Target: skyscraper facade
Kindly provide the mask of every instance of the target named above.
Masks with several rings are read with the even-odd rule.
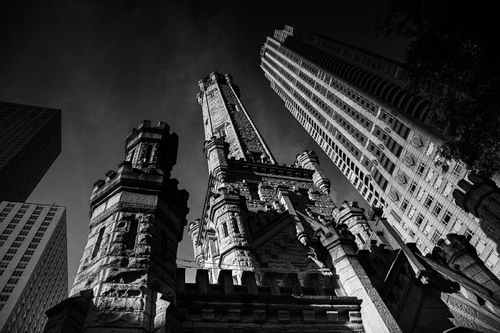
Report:
[[[21,202],[25,201],[57,157],[61,151],[61,111],[57,109],[46,108],[5,102],[0,102],[0,200]]]
[[[45,311],[67,297],[68,289],[66,225],[66,215],[65,208],[59,206],[9,202],[4,200],[0,204],[0,332],[42,332],[46,321]]]
[[[500,234],[499,227],[490,223],[480,226],[479,220],[455,204],[452,193],[460,180],[467,176],[467,171],[460,161],[446,162],[437,153],[437,147],[445,140],[429,123],[427,102],[404,91],[404,81],[405,71],[401,64],[343,43],[287,26],[282,30],[276,30],[273,37],[268,37],[261,51],[261,67],[276,93],[284,100],[286,107],[338,167],[370,205],[383,207],[387,218],[390,223],[406,242],[415,242],[422,253],[429,253],[440,238],[447,233],[463,234],[476,249],[479,256],[494,274],[500,274],[500,264],[496,241]]]

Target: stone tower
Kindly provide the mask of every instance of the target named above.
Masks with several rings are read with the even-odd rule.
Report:
[[[202,108],[205,136],[205,150],[209,171],[209,184],[201,219],[190,223],[189,230],[193,243],[196,262],[207,271],[207,278],[212,283],[227,284],[243,286],[252,283],[258,288],[267,288],[272,301],[260,296],[259,301],[269,305],[260,319],[254,316],[240,321],[250,320],[267,324],[266,329],[282,329],[310,325],[325,332],[346,330],[363,331],[361,316],[370,320],[369,332],[400,332],[395,321],[371,285],[361,278],[366,275],[355,256],[356,247],[354,232],[365,231],[356,224],[357,214],[346,216],[337,224],[333,214],[339,211],[329,196],[330,184],[320,167],[318,158],[313,151],[299,153],[292,165],[278,164],[248,114],[240,99],[238,87],[234,84],[230,75],[212,73],[199,82],[198,102]],[[278,303],[294,303],[286,295],[298,297],[315,296],[314,301],[309,300],[296,308],[284,307],[274,310]],[[332,297],[343,307],[330,308],[322,302]],[[363,299],[363,308],[352,303],[354,299],[348,295]],[[203,285],[204,278],[200,275],[196,277],[199,285]],[[189,313],[193,306],[183,303]]]
[[[162,332],[169,323],[166,310],[171,303],[175,303],[176,265],[177,248],[186,222],[188,192],[178,189],[178,180],[170,178],[170,173],[176,162],[178,139],[176,133],[170,133],[168,125],[162,122],[152,127],[150,121],[143,121],[137,129],[133,129],[126,138],[125,160],[119,164],[118,171],[106,171],[106,179],[95,181],[90,201],[90,227],[88,239],[73,286],[70,298],[48,311],[49,321],[46,327],[47,332]]]

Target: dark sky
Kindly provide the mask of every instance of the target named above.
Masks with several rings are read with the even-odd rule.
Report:
[[[296,155],[305,149],[315,150],[320,156],[320,162],[332,182],[332,197],[338,203],[343,200],[362,200],[344,177],[322,152],[284,107],[283,103],[271,89],[260,68],[259,51],[266,38],[286,24],[333,38],[402,61],[405,41],[380,39],[374,34],[376,12],[384,8],[385,1],[351,1],[302,1],[293,6],[291,1],[181,1],[177,2],[61,1],[17,2],[16,7],[2,8],[0,40],[0,100],[63,109],[63,145],[61,154],[27,201],[38,203],[54,203],[67,207],[69,282],[72,286],[88,233],[88,202],[93,182],[98,179],[124,159],[124,139],[129,130],[144,119],[166,121],[180,137],[178,163],[172,174],[190,194],[188,222],[199,217],[208,179],[206,161],[202,153],[203,141],[201,110],[196,101],[197,81],[214,70],[224,73],[231,73],[242,94],[242,100],[279,163],[292,163]],[[192,259],[191,242],[186,232],[179,248],[179,258]]]

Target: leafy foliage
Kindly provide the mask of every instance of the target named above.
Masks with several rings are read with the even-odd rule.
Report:
[[[498,32],[494,8],[490,8],[486,2],[476,1],[473,5],[463,2],[420,0],[391,0],[388,4],[386,11],[377,15],[377,32],[391,38],[406,38],[412,40],[406,52],[405,62],[408,73],[407,78],[408,90],[429,100],[429,124],[438,129],[449,139],[439,150],[446,159],[461,159],[468,167],[488,177],[500,169],[500,75],[500,55],[497,50],[497,36],[493,35]]]

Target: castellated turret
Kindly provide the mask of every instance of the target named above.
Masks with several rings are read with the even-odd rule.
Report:
[[[152,332],[154,327],[163,328],[168,321],[167,310],[169,303],[176,303],[176,265],[177,247],[181,239],[186,221],[188,193],[178,188],[178,180],[170,178],[170,173],[176,162],[178,138],[163,121],[152,127],[150,121],[143,121],[138,128],[131,131],[126,138],[125,160],[119,164],[118,170],[105,172],[106,179],[95,181],[90,201],[89,236],[71,292],[71,297],[50,310],[46,332],[81,332],[69,329],[68,323],[75,327],[85,327],[84,332]]]
[[[321,169],[319,165],[319,159],[314,151],[305,151],[298,155],[297,156],[297,163],[304,168],[310,169],[316,171],[313,175],[314,184],[325,193],[328,194],[330,193],[330,188],[331,184],[329,180]]]

